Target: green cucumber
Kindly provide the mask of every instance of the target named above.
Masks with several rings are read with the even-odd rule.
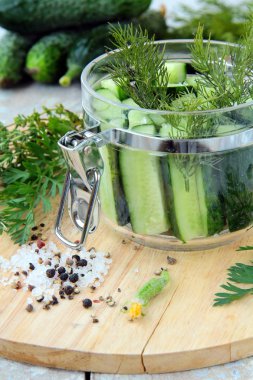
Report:
[[[113,93],[118,99],[123,100],[126,98],[124,91],[111,79],[109,78],[110,79],[105,79],[101,80],[100,84],[101,88],[106,89],[107,89]]]
[[[97,90],[96,93],[106,99],[105,101],[99,100],[101,99],[95,98],[93,100],[93,107],[96,115],[103,121],[108,121],[112,119],[119,118],[123,117],[123,111],[120,107],[109,104],[106,100],[112,101],[116,103],[121,103],[118,97],[114,93],[107,89],[102,88]]]
[[[148,125],[152,124],[152,121],[144,112],[135,110],[131,110],[128,114],[129,125],[129,129],[131,129],[137,126]]]
[[[103,212],[106,217],[116,224],[120,225],[124,225],[128,222],[129,218],[129,214],[127,205],[121,183],[120,177],[118,157],[119,156],[117,148],[111,144],[101,147],[99,150],[103,160],[104,165],[104,169],[100,184],[99,194]],[[101,122],[101,131],[105,130],[112,127],[110,123],[106,124]],[[111,121],[116,123],[115,119]]]
[[[221,188],[221,194],[224,203],[228,227],[231,232],[239,230],[248,226],[253,222],[253,148],[252,146],[247,148],[241,148],[237,150],[231,151],[222,155],[222,160],[220,163],[219,168]]]
[[[74,27],[77,28],[82,26],[86,27],[93,24],[126,18],[130,18],[138,16],[149,7],[151,0],[102,0],[98,1],[86,0],[60,0],[56,1],[48,0],[0,0],[0,25],[7,29],[22,33],[32,34],[37,33],[47,33],[54,30]]]
[[[46,83],[53,83],[58,80],[61,75],[65,70],[65,64],[67,53],[69,49],[76,40],[78,36],[78,33],[62,32],[57,32],[43,37],[32,46],[27,55],[26,60],[26,72],[35,80],[39,82]]]
[[[29,48],[32,44],[33,40],[32,38],[24,37],[15,33],[7,32],[0,38],[0,87],[5,88],[10,87],[20,82],[24,76],[25,57]]]
[[[224,227],[224,218],[221,206],[217,182],[218,170],[215,174],[213,167],[209,164],[207,159],[205,164],[199,163],[190,155],[182,156],[171,154],[165,167],[168,166],[167,173],[169,181],[167,189],[168,197],[169,213],[171,224],[173,234],[184,242],[188,241],[195,238],[210,236],[221,231]]]
[[[167,231],[169,227],[168,214],[166,208],[165,194],[163,184],[160,159],[151,153],[127,148],[121,148],[119,155],[120,168],[123,187],[128,206],[132,228],[134,233],[141,234],[159,234]],[[142,133],[146,133],[150,134],[152,126],[147,126],[135,127],[134,130]],[[153,133],[155,133],[155,127],[153,126]]]
[[[185,82],[186,78],[186,64],[181,62],[179,62],[167,61],[166,63],[165,61],[165,66],[169,75],[169,79],[168,86],[171,84],[177,84]]]

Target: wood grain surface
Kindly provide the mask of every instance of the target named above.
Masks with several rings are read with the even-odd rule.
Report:
[[[133,295],[138,287],[154,275],[154,271],[167,265],[167,252],[140,246],[130,241],[122,242],[122,237],[102,222],[98,230],[89,237],[87,248],[92,246],[111,253],[113,261],[110,271],[103,285],[92,294],[86,289],[72,301],[64,300],[49,311],[37,307],[34,313],[26,313],[25,308],[27,295],[21,290],[17,291],[5,288],[0,289],[0,355],[15,360],[44,366],[86,371],[110,373],[161,373],[203,367],[233,361],[253,354],[253,326],[250,322],[253,310],[253,298],[249,296],[243,300],[225,307],[213,308],[212,304],[214,293],[219,290],[219,284],[223,283],[226,277],[226,268],[237,262],[249,262],[252,258],[252,252],[235,252],[239,245],[252,243],[253,238],[250,231],[244,235],[243,239],[225,247],[203,252],[168,252],[177,259],[177,264],[168,267],[171,275],[171,285],[153,300],[145,317],[130,323],[126,316],[120,312],[121,305]],[[92,310],[83,309],[81,301],[85,296],[94,299],[111,294],[118,303],[113,309],[104,303],[94,304]],[[17,249],[6,235],[0,239],[1,254],[9,258]],[[54,211],[46,221],[45,235],[54,240],[53,227],[55,216]],[[78,236],[70,222],[66,219],[65,228],[74,239]],[[98,324],[92,324],[90,314],[95,314],[99,320]]]

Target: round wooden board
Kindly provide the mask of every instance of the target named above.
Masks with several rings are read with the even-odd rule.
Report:
[[[92,246],[111,253],[113,261],[110,271],[103,285],[92,294],[86,289],[72,301],[64,300],[47,312],[38,304],[34,313],[26,313],[25,308],[27,295],[21,290],[17,291],[6,288],[0,288],[0,355],[10,359],[51,367],[87,371],[111,373],[159,373],[198,368],[233,361],[253,354],[253,324],[251,323],[253,310],[253,297],[249,296],[243,300],[224,307],[212,307],[214,293],[219,290],[219,285],[225,281],[227,268],[236,262],[249,262],[252,258],[252,252],[235,252],[237,246],[252,243],[253,239],[250,231],[240,240],[226,247],[203,252],[166,252],[143,247],[129,241],[122,243],[122,237],[101,222],[100,228],[88,239],[88,247]],[[128,321],[126,315],[120,312],[120,306],[134,294],[137,288],[153,275],[154,271],[163,266],[168,266],[171,275],[171,285],[153,300],[145,317],[133,322]],[[117,301],[117,307],[110,307],[104,303],[94,304],[92,309],[87,310],[82,307],[81,299],[87,296],[94,299],[111,294]],[[9,258],[17,249],[6,235],[0,239],[1,255]],[[46,222],[45,235],[55,240],[53,232],[54,212]],[[166,259],[168,254],[177,259],[177,264],[169,267]],[[92,323],[90,314],[95,314],[100,321],[96,324]],[[71,223],[67,220],[65,229],[72,231]],[[73,232],[72,237],[78,235]]]

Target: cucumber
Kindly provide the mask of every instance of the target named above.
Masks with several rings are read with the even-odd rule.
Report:
[[[168,215],[166,207],[165,197],[160,162],[159,158],[147,152],[125,148],[121,148],[119,156],[120,169],[123,187],[127,202],[130,216],[131,225],[134,233],[141,234],[159,234],[167,231],[169,227]],[[147,126],[135,127],[134,130],[143,133],[151,133],[152,126]],[[155,132],[155,128],[153,125],[153,135]]]
[[[168,182],[167,192],[168,196],[169,213],[172,231],[174,235],[184,242],[188,241],[195,238],[210,236],[221,231],[224,227],[224,216],[222,210],[217,180],[217,174],[207,160],[205,164],[201,164],[196,161],[192,155],[182,156],[171,154],[169,156],[167,164],[165,162],[165,173],[167,168]]]
[[[119,107],[111,105],[106,102],[96,98],[94,98],[93,101],[93,107],[96,115],[103,121],[109,121],[112,119],[119,118],[123,117],[123,110]],[[107,89],[103,88],[97,90],[96,93],[105,98],[112,101],[117,103],[121,103],[118,97],[114,93]]]
[[[123,90],[111,79],[103,79],[105,80],[101,80],[100,85],[103,89],[107,89],[113,93],[118,99],[122,100],[126,99],[126,96]]]
[[[168,85],[173,84],[177,84],[185,82],[186,78],[186,64],[181,62],[179,62],[167,61],[166,63],[165,61],[165,66],[168,72],[169,76],[169,80]]]
[[[68,50],[77,39],[78,33],[72,33],[56,32],[58,33],[53,33],[42,38],[33,45],[29,51],[26,58],[26,72],[35,80],[39,82],[46,83],[53,83],[58,80],[61,75],[65,70],[65,63]]]
[[[222,160],[219,168],[221,188],[221,194],[224,204],[228,227],[231,232],[245,228],[251,224],[253,220],[253,177],[252,173],[253,163],[253,147],[235,150],[222,155]]]
[[[129,129],[131,129],[137,126],[140,126],[148,124],[152,124],[152,121],[144,112],[135,110],[131,110],[128,114],[129,125]]]
[[[22,33],[32,34],[35,33],[43,33],[66,28],[83,26],[86,27],[91,24],[97,24],[102,22],[106,22],[114,20],[119,20],[126,17],[131,18],[139,15],[149,7],[151,0],[99,0],[95,1],[87,0],[21,0],[0,0],[0,25],[10,30]]]
[[[24,72],[25,60],[26,54],[33,41],[33,38],[24,37],[15,33],[7,32],[0,38],[0,87],[5,88],[10,87],[20,82],[24,76]]]
[[[102,207],[102,210],[106,217],[107,217],[116,224],[120,225],[124,225],[128,222],[129,218],[129,214],[127,205],[120,180],[120,177],[118,161],[118,152],[113,145],[109,144],[108,146],[101,147],[99,150],[103,160],[104,166],[104,170],[103,174],[101,178],[99,194],[100,199]]]

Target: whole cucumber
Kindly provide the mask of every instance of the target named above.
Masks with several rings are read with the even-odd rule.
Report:
[[[62,32],[53,33],[40,39],[39,41],[32,46],[27,55],[26,60],[26,66],[25,70],[33,79],[39,82],[46,83],[53,83],[58,80],[61,75],[65,72],[66,68],[66,61],[67,53],[70,48],[76,40],[79,35],[78,33]]]
[[[26,37],[21,36],[15,33],[10,32],[6,32],[0,39],[0,87],[4,88],[6,87],[10,87],[18,83],[22,79],[24,75],[25,58],[28,50],[32,43],[33,39]]]
[[[0,25],[10,30],[28,34],[35,33],[43,33],[70,27],[84,26],[96,23],[135,17],[142,13],[149,7],[151,0],[53,0],[0,0]]]

